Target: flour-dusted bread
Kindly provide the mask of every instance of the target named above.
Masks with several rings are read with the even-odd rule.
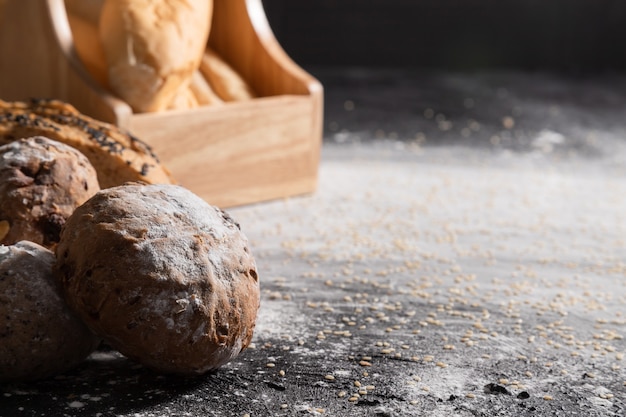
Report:
[[[179,90],[184,90],[189,84],[193,72],[199,68],[200,60],[208,39],[213,5],[213,0],[105,0],[101,11],[99,29],[108,68],[108,84],[113,91],[132,106],[136,112],[151,112],[164,110],[168,107]]]
[[[226,213],[208,204],[184,188],[173,185],[147,185],[131,183],[101,191],[76,210],[66,223],[56,250],[57,263],[55,269],[68,303],[92,330],[123,354],[159,371],[183,374],[200,374],[219,367],[237,356],[251,342],[260,300],[259,283],[254,259],[238,224]]]
[[[38,379],[66,371],[78,364],[96,348],[99,340],[88,329],[69,309],[63,300],[59,287],[52,274],[52,268],[55,258],[52,252],[31,242],[22,241],[10,246],[0,246],[0,336],[0,382]]]
[[[18,140],[0,147],[0,221],[4,226],[4,234],[0,229],[0,244],[9,245],[26,239],[51,249],[58,241],[61,228],[66,220],[78,206],[82,204],[100,189],[95,170],[86,157],[75,149],[62,143],[40,136]]]
[[[0,146],[21,138],[41,135],[64,143],[77,149],[87,157],[96,170],[101,189],[122,184],[128,181],[143,181],[149,183],[171,183],[172,179],[148,145],[126,132],[113,125],[99,121],[79,113],[73,106],[58,100],[32,100],[28,102],[7,102],[0,100]]]

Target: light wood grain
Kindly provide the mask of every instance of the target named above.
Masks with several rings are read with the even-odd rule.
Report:
[[[63,0],[24,1],[20,0],[0,0],[4,6],[0,19],[0,91],[0,97],[6,100],[22,100],[32,97],[53,97],[68,101],[84,113],[127,129],[151,145],[178,181],[211,203],[224,207],[312,192],[316,186],[322,134],[323,89],[319,82],[293,62],[282,49],[274,37],[263,11],[261,0],[215,0],[209,45],[248,82],[260,97],[244,102],[233,102],[187,110],[174,110],[149,114],[133,114],[130,106],[109,92],[95,80],[78,57]]]
[[[33,97],[57,98],[71,103],[83,112],[108,122],[125,124],[132,113],[129,106],[109,93],[92,78],[79,58],[76,52],[63,0],[49,0],[33,1],[5,0],[5,6],[0,19],[0,54],[3,58],[0,62],[0,97],[5,100],[23,100]]]
[[[74,46],[80,59],[85,66],[89,73],[98,84],[105,87],[108,85],[106,60],[102,46],[99,40],[98,29],[96,25],[79,15],[68,13],[68,19],[72,33]]]
[[[314,191],[316,181],[317,159],[312,157],[318,153],[318,143],[310,138],[310,114],[315,111],[313,103],[307,96],[283,95],[250,101],[229,104],[210,110],[200,108],[183,112],[169,112],[163,115],[143,113],[132,118],[130,129],[141,137],[151,135],[150,144],[158,155],[167,155],[167,165],[181,184],[197,193],[211,203],[220,206],[231,206]]]

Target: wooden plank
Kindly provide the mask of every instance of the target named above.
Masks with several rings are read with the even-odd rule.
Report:
[[[32,97],[55,98],[69,102],[83,112],[104,121],[115,123],[123,123],[131,114],[130,107],[100,86],[93,80],[80,60],[75,50],[63,0],[53,0],[26,2],[15,0],[6,0],[0,18],[0,54],[3,58],[0,62],[0,96],[5,100],[25,100]]]
[[[232,103],[214,109],[202,108],[181,112],[169,112],[165,114],[143,114],[134,116],[129,126],[130,130],[140,137],[149,138],[150,145],[179,182],[213,204],[221,206],[231,206],[314,191],[316,184],[319,144],[312,139],[310,116],[315,111],[313,102],[305,96],[277,96],[248,102]]]

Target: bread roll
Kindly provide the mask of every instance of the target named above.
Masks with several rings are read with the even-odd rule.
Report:
[[[111,89],[128,103],[137,112],[152,112],[166,109],[178,91],[183,90],[188,86],[192,74],[198,67],[208,39],[212,12],[213,0],[105,0],[100,18],[100,36],[108,67],[108,82]]]
[[[0,146],[20,138],[42,135],[74,147],[87,157],[96,170],[100,187],[104,188],[122,184],[128,181],[143,181],[149,183],[171,183],[172,179],[168,171],[161,165],[149,146],[133,136],[113,125],[99,121],[81,114],[69,104],[56,100],[32,100],[28,102],[7,102],[0,100]]]
[[[0,221],[4,221],[5,234],[0,231],[0,244],[9,245],[26,239],[51,249],[58,242],[61,229],[66,220],[78,206],[82,204],[100,189],[95,170],[86,157],[75,149],[61,143],[40,136],[24,139],[0,146]]]
[[[79,363],[97,347],[99,340],[88,329],[69,309],[65,303],[52,273],[52,268],[55,258],[52,252],[34,243],[23,241],[11,246],[0,246],[0,323],[0,382],[43,378],[70,369]]]
[[[205,78],[220,98],[225,101],[244,101],[254,98],[255,94],[252,89],[240,75],[214,51],[209,48],[207,48],[201,60],[200,69]]]
[[[75,211],[66,223],[56,250],[57,263],[55,267],[68,303],[94,332],[123,354],[159,371],[183,374],[199,374],[215,369],[236,357],[251,341],[259,304],[259,283],[254,260],[238,224],[226,213],[212,206],[182,187],[171,185],[146,185],[129,183],[123,186],[102,190]]]

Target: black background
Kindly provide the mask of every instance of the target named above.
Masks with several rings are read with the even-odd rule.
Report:
[[[550,70],[574,73],[626,71],[626,2],[619,0],[342,0],[263,0],[269,22],[281,45],[296,62],[304,67],[328,66],[402,67],[456,70],[497,69]]]

